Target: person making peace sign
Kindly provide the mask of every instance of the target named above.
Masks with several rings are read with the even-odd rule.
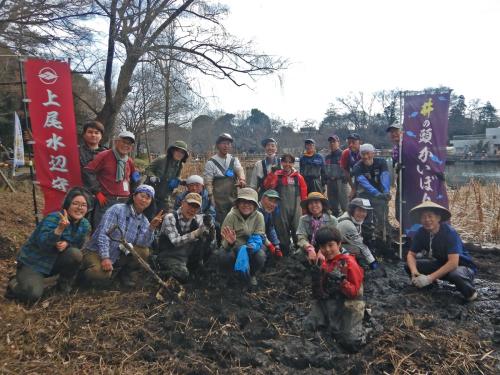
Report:
[[[42,296],[44,289],[44,277],[59,275],[57,287],[68,294],[71,290],[74,279],[82,261],[81,248],[91,229],[90,223],[85,217],[90,205],[90,198],[82,188],[73,188],[67,194],[64,200],[61,211],[51,213],[44,218],[38,225],[27,241],[22,247],[17,258],[18,263],[16,275],[9,282],[6,296],[16,298],[24,302],[31,303],[36,301]]]

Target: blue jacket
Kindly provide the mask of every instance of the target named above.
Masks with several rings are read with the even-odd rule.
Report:
[[[274,221],[273,213],[269,213],[259,206],[258,211],[262,213],[264,217],[265,226],[266,234],[267,239],[275,246],[279,246],[280,242],[275,228]]]
[[[46,216],[37,226],[27,241],[22,247],[18,255],[17,261],[47,276],[51,274],[54,265],[60,252],[55,247],[56,243],[60,241],[67,241],[70,247],[81,248],[87,236],[90,232],[91,228],[89,221],[83,217],[78,223],[70,222],[61,235],[57,236],[54,232],[59,223],[60,219],[58,212],[53,212]]]

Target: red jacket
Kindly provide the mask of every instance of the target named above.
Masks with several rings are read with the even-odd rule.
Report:
[[[328,273],[337,268],[347,277],[341,282],[341,292],[348,298],[353,299],[357,297],[363,282],[364,274],[363,269],[358,264],[355,257],[349,254],[339,254],[331,260],[323,262],[321,268],[323,272]],[[322,286],[326,281],[326,274],[325,274],[322,282]]]
[[[91,172],[91,181],[89,181],[89,188],[94,193],[100,191],[108,196],[119,197],[129,197],[131,188],[130,185],[131,181],[130,179],[131,175],[136,169],[132,159],[129,157],[126,164],[124,179],[123,181],[116,181],[117,160],[111,149],[98,153],[93,160],[85,167],[85,170]]]
[[[298,171],[294,170],[288,175],[285,174],[284,170],[278,170],[275,172],[270,172],[263,181],[263,185],[265,189],[276,189],[278,185],[278,181],[283,185],[290,185],[295,184],[296,179],[298,181],[300,197],[301,201],[307,199],[307,185],[302,175]]]

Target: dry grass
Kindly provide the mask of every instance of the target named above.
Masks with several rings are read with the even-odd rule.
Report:
[[[374,360],[366,365],[365,374],[377,373],[398,375],[407,374],[433,374],[437,375],[460,374],[495,374],[497,359],[492,355],[495,351],[490,348],[490,343],[478,341],[473,334],[465,330],[458,330],[451,332],[445,328],[437,327],[434,322],[435,318],[430,315],[415,317],[409,314],[405,314],[390,318],[386,325],[388,329],[373,342],[374,354]]]
[[[461,187],[456,190],[449,191],[450,209],[452,213],[452,223],[465,241],[484,243],[500,243],[500,185],[493,183],[482,185],[478,181],[471,180],[468,184]]]

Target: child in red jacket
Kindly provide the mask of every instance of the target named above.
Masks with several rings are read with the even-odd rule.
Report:
[[[365,334],[362,324],[364,313],[365,304],[363,300],[363,271],[356,261],[354,256],[342,252],[341,243],[343,238],[337,229],[330,227],[323,227],[316,233],[316,242],[325,258],[321,268],[317,267],[313,269],[312,285],[313,291],[313,299],[311,311],[305,322],[305,327],[310,330],[325,329],[330,333],[342,347],[351,352],[357,352],[365,342]]]

